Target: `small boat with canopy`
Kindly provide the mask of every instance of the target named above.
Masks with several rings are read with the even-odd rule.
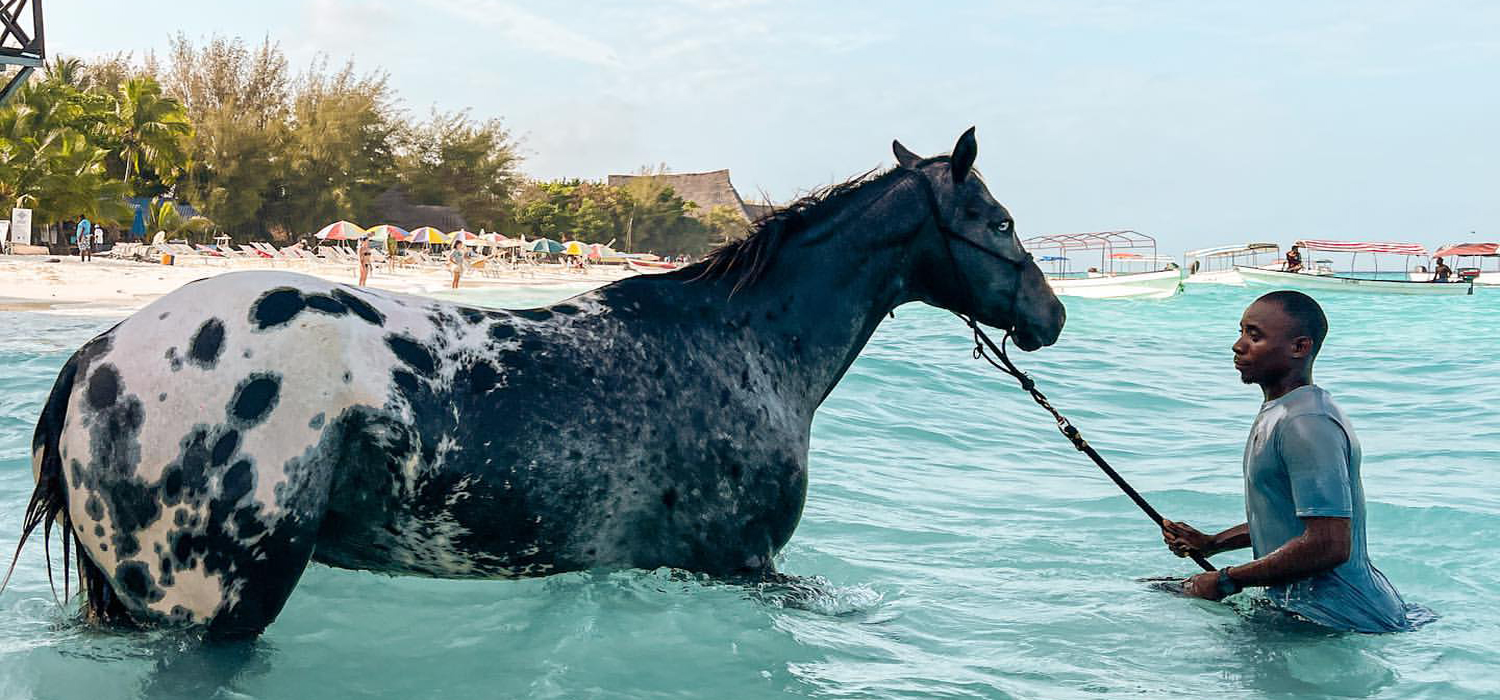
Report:
[[[1335,241],[1328,240],[1305,239],[1296,241],[1295,245],[1303,250],[1352,254],[1349,273],[1298,272],[1243,266],[1235,266],[1248,286],[1272,287],[1310,291],[1338,291],[1364,293],[1420,295],[1464,295],[1473,293],[1473,282],[1454,281],[1447,284],[1412,280],[1406,271],[1412,269],[1410,262],[1412,257],[1425,258],[1430,256],[1423,245],[1412,243]],[[1402,255],[1406,262],[1397,272],[1387,271],[1383,277],[1379,269],[1379,255]],[[1363,253],[1372,261],[1373,270],[1356,273],[1352,271]]]
[[[1022,244],[1034,254],[1056,295],[1092,298],[1157,299],[1172,297],[1181,291],[1181,271],[1174,259],[1157,254],[1155,238],[1132,230],[1043,235],[1025,240]],[[1098,264],[1079,271],[1071,267],[1074,261],[1085,259],[1093,264],[1095,252],[1098,256]]]
[[[1282,265],[1279,244],[1266,242],[1250,242],[1188,251],[1184,255],[1184,264],[1187,274],[1184,284],[1215,284],[1235,286],[1245,286],[1245,281],[1235,268],[1241,265],[1266,269],[1280,269]]]
[[[1447,258],[1451,260],[1450,265],[1458,279],[1472,279],[1475,284],[1481,286],[1500,286],[1500,243],[1457,243],[1442,246],[1432,254],[1434,258]],[[1412,280],[1425,281],[1431,279],[1432,273],[1424,269],[1411,274]]]

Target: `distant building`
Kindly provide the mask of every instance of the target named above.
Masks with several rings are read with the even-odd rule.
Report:
[[[392,187],[376,197],[374,201],[374,208],[378,215],[380,224],[390,224],[409,230],[425,226],[431,226],[445,232],[468,228],[465,218],[456,208],[446,206],[413,204],[404,189],[397,187]]]
[[[747,221],[753,221],[758,218],[764,205],[746,204],[730,181],[729,169],[698,173],[670,173],[658,175],[609,175],[607,181],[608,186],[621,187],[638,178],[659,178],[673,189],[683,200],[691,202],[697,206],[695,215],[702,216],[716,207],[726,207],[743,217]]]

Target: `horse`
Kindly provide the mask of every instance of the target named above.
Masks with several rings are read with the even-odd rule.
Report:
[[[1019,241],[1010,212],[995,200],[973,167],[978,147],[971,127],[948,156],[921,158],[893,141],[898,166],[813,193],[755,223],[745,237],[722,246],[697,263],[668,273],[630,277],[540,309],[493,310],[368,289],[278,270],[234,272],[186,284],[86,343],[64,364],[41,413],[32,441],[35,484],[16,554],[36,527],[61,523],[66,599],[70,539],[74,545],[84,619],[95,624],[188,628],[218,639],[254,638],[275,620],[310,560],[334,567],[430,577],[512,579],[581,570],[666,567],[728,580],[775,575],[774,557],[792,536],[805,505],[811,420],[882,320],[898,305],[919,300],[1008,332],[1027,352],[1056,342],[1066,312]]]

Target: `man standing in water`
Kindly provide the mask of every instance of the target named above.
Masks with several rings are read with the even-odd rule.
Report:
[[[1234,362],[1243,382],[1261,386],[1265,400],[1250,432],[1243,459],[1247,522],[1211,536],[1186,524],[1164,520],[1163,533],[1168,547],[1180,557],[1195,552],[1205,555],[1252,546],[1254,561],[1194,576],[1185,583],[1185,594],[1214,601],[1252,586],[1266,586],[1268,597],[1276,606],[1329,628],[1374,633],[1407,629],[1404,601],[1387,580],[1368,560],[1365,539],[1365,506],[1360,474],[1361,448],[1349,421],[1325,390],[1313,384],[1312,368],[1327,331],[1327,319],[1316,301],[1298,291],[1276,291],[1262,296],[1242,313],[1239,338],[1233,346]]]

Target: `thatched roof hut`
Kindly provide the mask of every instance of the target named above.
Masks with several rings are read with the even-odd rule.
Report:
[[[655,175],[608,175],[607,185],[621,187],[634,180],[641,178],[658,178],[673,189],[678,196],[697,205],[696,215],[701,216],[717,207],[724,206],[741,215],[749,222],[756,218],[731,183],[729,169],[698,173],[679,173]]]

